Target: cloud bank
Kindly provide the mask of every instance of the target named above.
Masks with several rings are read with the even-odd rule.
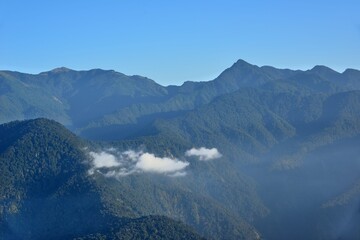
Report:
[[[95,153],[97,152],[90,152],[90,156],[91,156],[93,160],[93,164],[95,168],[107,168],[116,167],[120,165],[120,164],[114,156],[105,152]]]
[[[135,166],[136,168],[141,170],[145,172],[166,173],[172,173],[177,172],[186,168],[189,164],[188,162],[183,162],[176,159],[166,158],[167,157],[161,158],[157,157],[153,154],[148,153],[145,153],[141,154]]]
[[[201,161],[206,161],[216,159],[221,157],[222,156],[216,148],[212,148],[210,149],[203,147],[199,148],[193,148],[185,152],[185,156],[192,157],[192,156],[196,157]]]
[[[182,176],[186,175],[185,168],[190,164],[185,161],[181,161],[175,158],[165,157],[161,158],[154,155],[155,154],[139,151],[135,151],[131,150],[123,152],[117,152],[113,149],[108,149],[107,151],[95,152],[91,152],[89,153],[91,160],[91,167],[88,174],[94,174],[95,171],[99,172],[108,177],[117,177],[126,176],[134,173],[147,172],[152,173],[163,174],[175,177]]]
[[[114,148],[109,148],[99,152],[89,151],[91,169],[87,172],[91,175],[98,172],[107,177],[121,177],[137,173],[150,173],[161,174],[173,177],[181,177],[186,175],[186,169],[190,164],[189,162],[172,157],[162,157],[156,156],[152,153],[130,150],[122,152],[118,151]],[[199,148],[193,148],[185,152],[185,157],[195,157],[201,161],[207,161],[219,158],[222,156],[216,148],[209,149],[204,147]]]

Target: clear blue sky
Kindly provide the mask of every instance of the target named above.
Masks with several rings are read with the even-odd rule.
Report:
[[[62,66],[78,70],[84,70],[93,68],[112,69],[130,75],[138,74],[151,78],[164,85],[181,83],[187,80],[198,81],[211,80],[238,59],[242,59],[256,65],[270,65],[281,68],[308,69],[316,65],[326,65],[341,72],[346,68],[360,68],[360,0],[311,0],[280,0],[276,1],[262,0],[190,0],[70,0],[31,0],[0,0],[0,69],[5,69],[33,73],[45,71]]]

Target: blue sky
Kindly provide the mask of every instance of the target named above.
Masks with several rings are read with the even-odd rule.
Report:
[[[183,0],[179,1],[151,0],[68,0],[56,1],[34,0],[30,1],[2,0],[0,4],[0,69],[6,69],[32,73],[36,73],[63,66],[77,70],[85,70],[93,68],[112,69],[130,75],[141,75],[151,78],[164,85],[181,83],[188,80],[197,81],[211,80],[237,60],[242,59],[256,65],[270,65],[281,68],[308,69],[316,65],[326,65],[341,72],[346,68],[360,68],[360,1],[341,0],[315,1],[305,0],[301,1],[231,0]]]

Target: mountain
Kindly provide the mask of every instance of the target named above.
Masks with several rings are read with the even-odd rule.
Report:
[[[360,92],[356,90],[331,94],[299,92],[299,88],[293,93],[280,87],[274,82],[262,87],[243,89],[219,97],[207,105],[170,120],[158,120],[155,124],[159,137],[178,136],[182,141],[197,146],[214,146],[228,156],[234,168],[246,174],[256,181],[258,187],[256,190],[263,202],[270,212],[263,218],[253,224],[262,235],[271,239],[337,239],[343,237],[347,239],[357,239],[360,235],[355,226],[359,223],[359,211],[360,195],[354,182],[358,181],[360,163],[359,159],[360,129]],[[336,201],[344,204],[323,208],[324,202],[334,202],[333,197],[340,195]],[[219,165],[217,175],[223,170]],[[340,229],[334,232],[330,229]]]
[[[181,86],[161,86],[146,78],[102,70],[78,71],[62,68],[35,75],[4,71],[0,72],[0,119],[4,121],[42,116],[57,120],[85,140],[80,139],[59,124],[45,119],[8,123],[1,126],[0,136],[0,158],[4,174],[1,178],[3,189],[0,193],[8,199],[2,203],[13,218],[18,208],[21,216],[12,221],[5,217],[2,231],[8,234],[12,223],[21,223],[28,216],[36,214],[31,209],[41,211],[38,206],[27,198],[27,191],[34,192],[37,199],[42,199],[41,205],[68,211],[51,214],[41,213],[38,222],[46,218],[63,220],[75,210],[84,214],[73,221],[85,221],[81,216],[99,219],[100,224],[89,229],[81,227],[73,233],[72,238],[99,239],[131,235],[142,238],[151,232],[162,234],[161,229],[154,230],[158,223],[175,238],[185,230],[194,237],[199,237],[194,231],[208,239],[358,239],[360,195],[358,188],[360,160],[360,75],[358,70],[349,69],[341,73],[320,65],[306,71],[283,69],[266,66],[259,67],[240,60],[210,82],[186,82]],[[61,196],[76,196],[77,191],[82,197],[81,204],[71,207]],[[37,228],[31,222],[22,234]],[[74,232],[65,223],[63,228],[60,232]],[[173,166],[182,170],[166,172]],[[150,165],[142,165],[146,159]],[[94,224],[88,219],[88,227]],[[45,193],[41,198],[36,194]]]
[[[234,171],[256,182],[256,192],[269,212],[263,215],[255,215],[255,222],[251,222],[264,238],[277,239],[336,239],[342,237],[346,239],[355,239],[360,235],[355,226],[359,223],[359,214],[357,210],[360,202],[360,195],[354,182],[359,178],[358,170],[360,166],[359,156],[360,132],[360,94],[359,90],[349,91],[341,91],[310,89],[307,84],[303,86],[292,80],[285,82],[268,83],[256,88],[245,88],[216,98],[208,104],[187,112],[180,116],[169,119],[157,119],[151,127],[154,134],[128,141],[129,144],[152,146],[155,142],[162,149],[171,149],[170,152],[185,151],[186,147],[211,146],[221,150],[227,157],[212,164],[215,165],[208,179],[220,176],[227,182],[231,182],[229,177]],[[236,179],[228,192],[226,187],[209,187],[217,189],[213,197],[235,212],[239,210],[239,215],[244,216],[240,206],[235,206],[236,199],[241,199],[240,194],[232,199],[233,191],[241,186]],[[344,205],[331,207],[322,207],[328,201],[345,192],[340,199],[346,199],[351,196],[352,201],[344,201]],[[199,168],[196,174],[202,174]],[[337,232],[330,229],[342,229]],[[224,197],[219,196],[219,190]]]
[[[360,77],[360,71],[348,69],[343,74],[322,66],[317,66],[308,71],[295,71],[287,69],[278,69],[267,66],[259,67],[240,60],[224,71],[214,80],[207,82],[186,82],[180,86],[172,86],[164,87],[147,78],[139,76],[127,76],[118,72],[95,69],[87,71],[75,71],[64,68],[60,68],[34,75],[8,71],[0,71],[0,122],[2,123],[14,120],[44,117],[58,121],[82,136],[93,139],[109,139],[108,133],[117,132],[117,139],[129,138],[135,136],[144,135],[142,128],[146,128],[157,119],[166,119],[181,115],[185,112],[209,103],[216,97],[233,92],[245,87],[256,88],[273,82],[294,85],[309,93],[314,92],[332,93],[347,90],[356,90],[360,89],[359,81]]]
[[[142,239],[141,234],[152,236],[153,231],[157,234],[166,234],[160,230],[169,228],[169,240],[181,235],[180,239],[200,239],[199,235],[183,224],[170,219],[180,220],[193,227],[200,233],[210,238],[245,239],[257,239],[257,232],[250,223],[252,217],[266,214],[266,210],[257,197],[252,185],[248,180],[234,171],[226,163],[210,164],[200,164],[193,161],[187,177],[181,178],[143,173],[134,174],[120,179],[110,178],[100,173],[89,175],[91,162],[87,148],[98,149],[103,147],[80,139],[56,122],[44,119],[11,122],[0,126],[0,168],[2,173],[1,180],[1,209],[2,233],[6,238],[13,239],[66,238],[104,236],[112,237],[126,231],[127,235]],[[228,172],[227,176],[211,176],[218,165]],[[238,189],[232,189],[234,185],[241,183]],[[228,207],[222,206],[224,202],[229,203]],[[158,155],[162,151],[153,149]],[[248,209],[238,206],[252,206]],[[219,195],[222,190],[228,193]],[[122,146],[114,144],[119,150]],[[150,150],[154,145],[148,144]],[[232,213],[232,208],[237,211]],[[160,215],[169,217],[158,217]],[[147,233],[144,229],[149,229]]]
[[[181,223],[165,217],[157,216],[150,216],[138,218],[123,217],[134,214],[128,210],[116,213],[122,217],[111,215],[102,200],[101,192],[95,181],[89,177],[87,172],[86,159],[83,148],[86,144],[56,122],[42,119],[9,123],[0,126],[0,169],[1,173],[0,180],[0,211],[0,235],[2,239],[103,239],[103,235],[115,239],[202,239],[192,229]]]
[[[48,72],[44,72],[36,75],[24,74],[16,72],[4,71],[0,73],[1,81],[2,104],[8,108],[4,108],[1,122],[12,120],[12,119],[42,117],[54,118],[58,116],[57,120],[67,125],[76,127],[83,124],[93,118],[100,117],[105,114],[116,110],[130,104],[147,101],[161,101],[166,93],[166,89],[153,81],[144,77],[136,76],[129,77],[123,74],[112,71],[108,71],[97,69],[86,71],[75,71],[63,68],[62,70],[56,69]],[[82,118],[86,115],[86,119]]]

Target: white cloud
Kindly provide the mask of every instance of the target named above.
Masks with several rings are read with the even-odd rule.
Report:
[[[165,157],[163,158],[157,157],[153,154],[147,153],[142,153],[139,157],[135,167],[145,172],[166,173],[172,173],[185,169],[189,164],[188,162],[184,162],[180,161],[175,158],[174,159]]]
[[[121,177],[130,175],[136,173],[147,172],[152,173],[163,174],[172,177],[182,177],[187,174],[185,170],[189,166],[189,162],[180,160],[173,157],[159,157],[147,152],[130,150],[122,152],[118,151],[114,148],[108,148],[104,151],[96,152],[91,151],[89,153],[91,160],[91,167],[88,172],[91,175],[97,172],[102,174],[107,177]],[[218,158],[222,156],[216,148],[208,149],[204,147],[199,148],[193,148],[185,152],[185,156],[190,157],[196,157],[201,161],[206,161]]]
[[[120,177],[129,175],[135,173],[144,172],[148,172],[161,174],[165,174],[169,176],[178,177],[186,175],[185,168],[190,164],[185,161],[181,161],[175,158],[165,157],[161,158],[154,155],[154,154],[141,151],[136,151],[130,150],[123,152],[118,152],[113,149],[107,149],[106,151],[96,152],[89,152],[91,159],[91,167],[88,173],[91,175],[95,173],[95,171],[99,172],[107,177]]]
[[[90,152],[90,156],[93,158],[93,162],[94,168],[107,168],[116,167],[121,165],[120,162],[118,162],[114,155],[110,154],[106,152],[102,152],[98,153],[94,152]]]
[[[206,149],[208,148],[202,147],[200,148],[193,148],[185,152],[185,156],[191,157],[192,156],[199,157],[197,158],[201,161],[206,161],[216,159],[221,157],[222,156],[216,148]]]

